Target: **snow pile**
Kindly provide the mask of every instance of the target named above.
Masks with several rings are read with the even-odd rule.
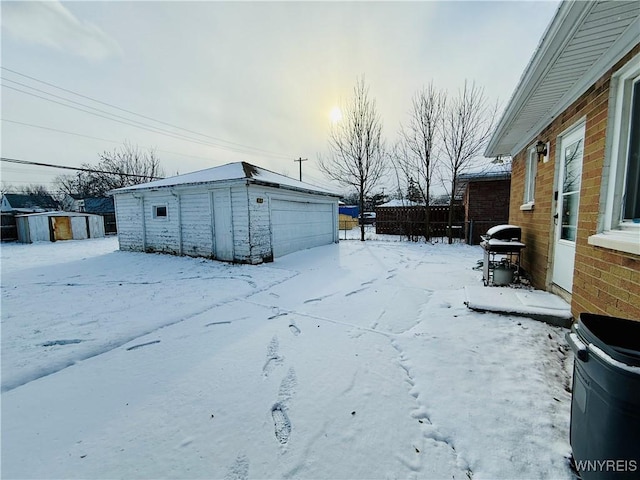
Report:
[[[570,360],[562,329],[526,319],[467,310],[463,285],[481,284],[481,274],[471,268],[483,254],[478,246],[354,241],[298,252],[259,267],[230,265],[207,260],[116,251],[117,240],[111,239],[2,246],[2,477],[7,478],[411,478],[573,478],[568,466],[569,378]]]

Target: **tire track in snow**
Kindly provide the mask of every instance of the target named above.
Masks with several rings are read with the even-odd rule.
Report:
[[[354,324],[333,319],[326,317],[310,314],[305,312],[301,312],[297,310],[286,310],[282,308],[279,309],[289,314],[313,319],[345,326],[352,328],[382,335],[386,337],[394,337],[396,334],[380,331]],[[248,300],[244,301],[250,304],[268,309],[274,308],[272,306]],[[281,317],[284,313],[280,315]]]
[[[409,385],[409,395],[414,398],[417,406],[410,414],[412,418],[416,419],[421,426],[423,437],[444,445],[452,451],[456,458],[458,467],[461,468],[469,479],[473,478],[473,472],[470,467],[468,462],[464,459],[456,449],[453,439],[442,434],[433,423],[426,407],[420,400],[420,393],[416,387],[415,379],[411,371],[411,364],[404,350],[398,343],[396,339],[391,339],[391,344],[398,353],[399,359],[399,365],[405,378],[405,382]],[[411,470],[416,471],[420,469],[412,463],[410,464],[401,458],[401,459]],[[419,449],[414,445],[414,449],[419,453]]]

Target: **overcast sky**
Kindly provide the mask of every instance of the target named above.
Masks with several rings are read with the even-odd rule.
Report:
[[[2,0],[2,157],[64,165],[96,163],[100,152],[114,149],[126,141],[144,148],[154,147],[167,174],[184,173],[236,161],[246,161],[296,178],[298,173],[297,157],[310,159],[303,163],[303,180],[325,186],[329,183],[316,168],[318,156],[326,153],[331,110],[348,99],[358,76],[364,75],[383,121],[386,140],[393,143],[401,122],[405,122],[413,93],[431,81],[454,94],[468,78],[484,88],[488,98],[505,106],[558,6],[558,2],[490,2],[486,1],[380,2],[9,2]],[[65,171],[1,163],[2,182],[17,185],[36,183],[51,186],[52,179]],[[124,117],[113,121],[77,109],[106,115],[87,106]],[[136,122],[165,132],[153,132],[120,122]],[[51,101],[68,104],[62,97],[75,101],[74,109]],[[114,107],[145,116],[139,117]]]

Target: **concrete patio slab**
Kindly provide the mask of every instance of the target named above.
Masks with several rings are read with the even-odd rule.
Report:
[[[529,317],[538,320],[557,326],[570,327],[572,322],[572,316],[569,304],[559,297],[551,293],[538,290],[531,290],[503,287],[465,286],[466,304],[471,310],[484,311]]]

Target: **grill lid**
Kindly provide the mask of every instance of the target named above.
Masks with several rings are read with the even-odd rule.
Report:
[[[506,224],[504,225],[498,225],[490,228],[483,237],[484,239],[513,240],[520,241],[521,237],[521,228],[513,225]]]

